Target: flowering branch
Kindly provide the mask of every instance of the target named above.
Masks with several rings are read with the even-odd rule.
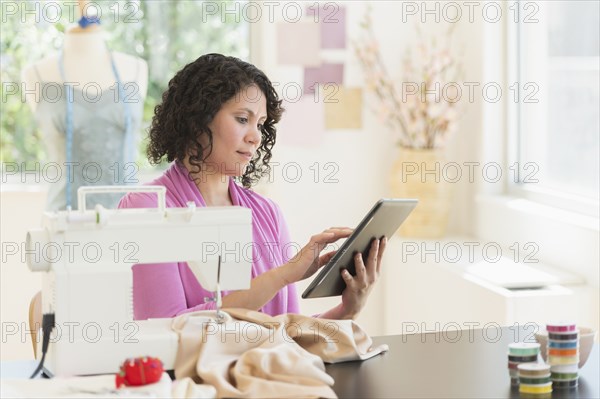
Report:
[[[417,27],[417,33],[421,40],[418,46],[419,57],[413,59],[408,49],[403,61],[402,88],[400,97],[397,88],[386,69],[372,27],[371,11],[370,6],[361,24],[363,34],[360,41],[353,42],[354,51],[365,73],[367,89],[373,92],[378,100],[377,113],[386,125],[401,132],[399,146],[411,148],[434,148],[443,146],[448,136],[456,130],[457,116],[456,110],[459,93],[456,92],[456,81],[461,71],[461,65],[452,57],[449,49],[452,32],[451,28],[445,36],[445,42],[438,48],[435,37],[430,40],[424,40],[421,32]],[[449,96],[453,88],[457,96]],[[433,93],[435,100],[430,99]],[[409,94],[408,88],[413,89]]]

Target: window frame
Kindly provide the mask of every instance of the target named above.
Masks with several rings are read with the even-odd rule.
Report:
[[[506,195],[525,199],[546,206],[554,207],[561,210],[578,213],[598,219],[600,215],[600,200],[588,197],[534,184],[527,184],[522,181],[522,175],[524,162],[522,158],[524,143],[527,138],[523,133],[522,101],[514,102],[507,97],[505,102],[507,119],[506,132],[507,136],[506,161],[507,172],[512,166],[518,165],[518,181],[515,181],[513,174],[507,173],[506,184]],[[521,27],[523,22],[520,18],[518,23],[506,22],[506,72],[507,82],[518,82],[521,89],[524,83],[521,69],[523,45],[522,38],[523,33]],[[525,0],[516,0],[521,4]],[[542,15],[540,23],[545,20]]]
[[[587,283],[593,286],[597,296],[599,255],[598,244],[600,237],[600,218],[596,216],[574,211],[552,204],[551,197],[534,198],[534,193],[529,192],[525,193],[517,187],[511,187],[511,176],[503,179],[503,184],[478,184],[474,201],[474,222],[472,227],[475,238],[481,241],[495,242],[507,248],[517,242],[521,243],[534,241],[540,251],[535,255],[540,262],[581,275],[585,278]],[[510,98],[494,104],[482,102],[480,161],[485,162],[494,161],[499,163],[506,169],[514,160],[514,151],[516,138],[514,126],[516,122],[515,107],[511,107]],[[514,64],[517,55],[509,44],[515,33],[515,27],[506,18],[502,24],[485,24],[482,28],[483,38],[481,60],[482,81],[496,81],[505,88],[514,77],[514,71],[509,70]],[[503,15],[507,15],[510,3],[502,3]],[[558,205],[564,206],[566,201],[559,201]]]

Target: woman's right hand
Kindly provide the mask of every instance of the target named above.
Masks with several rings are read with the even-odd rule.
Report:
[[[328,245],[335,242],[342,238],[346,238],[352,234],[353,229],[346,227],[332,227],[320,233],[312,236],[308,244],[301,249],[297,254],[284,265],[279,268],[286,285],[302,280],[311,276],[320,268],[329,262],[329,261],[337,251],[332,251],[320,256],[321,251]]]

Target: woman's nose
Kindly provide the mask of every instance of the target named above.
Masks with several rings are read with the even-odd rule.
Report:
[[[256,127],[251,128],[249,134],[248,132],[247,141],[250,143],[255,145],[259,145],[262,137],[262,132],[259,128],[255,126]]]

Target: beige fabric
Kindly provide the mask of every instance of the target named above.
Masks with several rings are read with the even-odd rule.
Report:
[[[352,320],[334,320],[318,319],[295,314],[287,314],[274,317],[258,312],[241,309],[226,309],[224,323],[215,323],[215,311],[203,311],[185,314],[173,319],[172,328],[179,333],[180,338],[175,367],[176,379],[191,377],[196,381],[212,385],[217,389],[217,397],[255,397],[270,398],[313,397],[336,398],[331,387],[335,381],[325,372],[324,362],[332,363],[356,360],[365,360],[387,350],[387,345],[372,347],[371,338]]]

